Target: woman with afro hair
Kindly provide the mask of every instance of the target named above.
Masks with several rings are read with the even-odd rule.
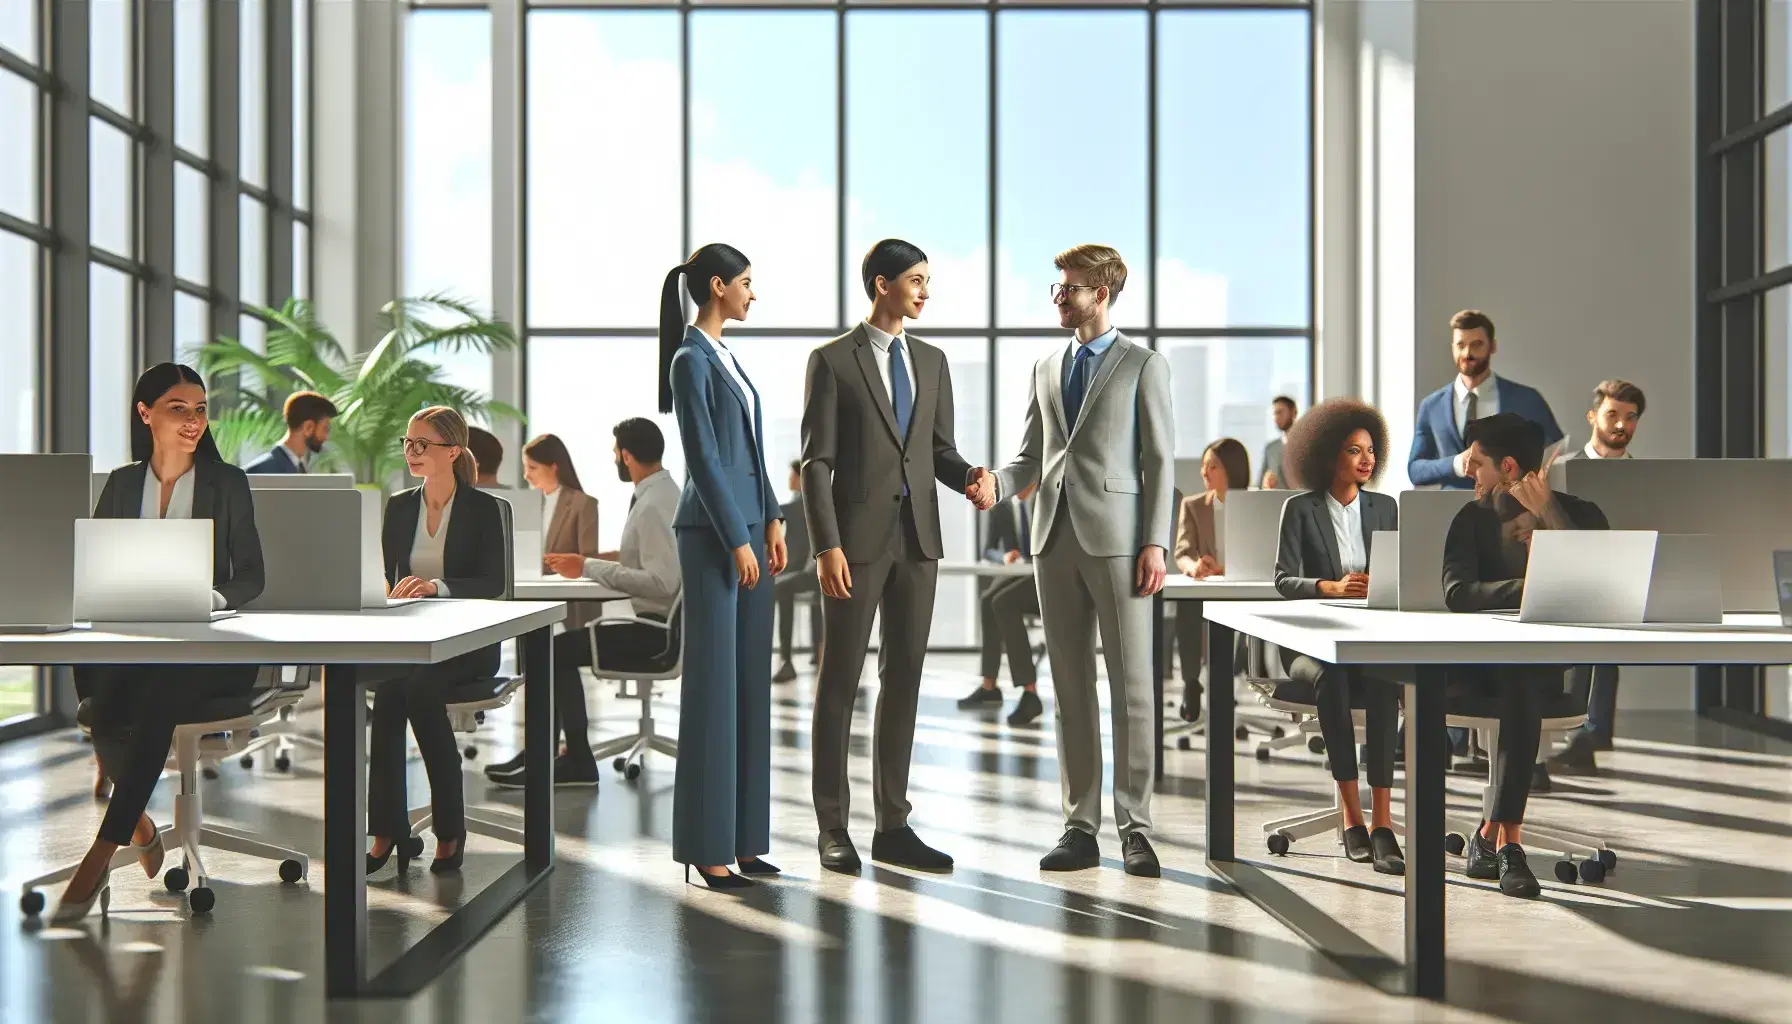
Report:
[[[1388,450],[1388,428],[1379,411],[1355,399],[1334,399],[1316,405],[1295,423],[1286,438],[1284,464],[1302,492],[1290,498],[1283,508],[1275,583],[1284,599],[1364,598],[1368,590],[1368,555],[1372,532],[1397,530],[1397,502],[1391,497],[1365,490],[1381,473],[1380,456]],[[1308,697],[1315,703],[1345,825],[1344,840],[1347,858],[1386,874],[1404,874],[1403,854],[1391,826],[1390,803],[1398,710],[1396,684],[1367,675],[1361,668],[1332,665],[1284,649],[1282,659],[1296,693],[1284,695],[1298,701]],[[1367,776],[1372,792],[1371,820],[1366,827],[1358,787],[1352,706],[1364,710]]]

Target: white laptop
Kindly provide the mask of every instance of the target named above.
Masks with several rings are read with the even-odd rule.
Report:
[[[1722,588],[1713,539],[1705,536],[1664,534],[1653,531],[1544,530],[1533,533],[1518,621],[1578,625],[1635,625],[1645,623],[1722,623]]]
[[[93,622],[206,622],[233,615],[234,611],[212,611],[213,520],[81,519],[75,522],[75,619]]]
[[[1399,535],[1397,531],[1372,531],[1369,558],[1369,587],[1366,598],[1329,599],[1326,604],[1342,607],[1361,607],[1386,610],[1397,610],[1399,606]]]

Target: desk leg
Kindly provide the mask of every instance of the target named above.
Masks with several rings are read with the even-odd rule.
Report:
[[[331,998],[360,996],[366,982],[368,936],[364,841],[367,821],[365,699],[355,665],[332,665],[324,695],[325,820],[324,824],[326,997]]]
[[[1162,591],[1152,597],[1152,630],[1151,637],[1152,651],[1151,662],[1154,697],[1153,701],[1156,742],[1154,746],[1154,778],[1160,780],[1164,777],[1165,682],[1164,676],[1171,663],[1165,656],[1164,646],[1165,634],[1163,619],[1166,609]]]
[[[1209,620],[1206,624],[1209,673],[1209,683],[1206,688],[1206,848],[1209,861],[1231,861],[1235,859],[1234,834],[1235,769],[1233,739],[1235,709],[1231,682],[1234,676],[1233,656],[1234,630]]]
[[[1445,774],[1448,754],[1443,669],[1435,666],[1418,666],[1416,683],[1405,686],[1406,741],[1406,867],[1405,884],[1406,994],[1441,1001],[1445,995],[1446,954],[1445,939]]]
[[[524,862],[531,869],[544,868],[552,864],[554,857],[553,764],[557,748],[553,711],[553,655],[550,628],[543,627],[526,634],[521,641],[521,660],[525,676],[524,686],[525,722]]]

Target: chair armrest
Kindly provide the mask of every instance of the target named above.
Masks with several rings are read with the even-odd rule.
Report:
[[[596,619],[586,624],[586,629],[591,632],[595,632],[596,627],[608,624],[639,624],[653,627],[669,632],[671,628],[671,622],[640,617],[616,616]]]

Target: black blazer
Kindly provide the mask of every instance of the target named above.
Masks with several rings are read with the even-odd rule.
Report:
[[[1511,507],[1517,502],[1508,496],[1496,503],[1479,501],[1467,503],[1453,519],[1446,538],[1442,574],[1446,605],[1453,612],[1474,612],[1498,609],[1515,609],[1521,606],[1524,583],[1523,575],[1511,579],[1502,555],[1503,531],[1506,521],[1522,510]],[[1558,491],[1553,496],[1566,521],[1546,528],[1604,530],[1610,526],[1598,505]]]
[[[496,497],[470,486],[459,486],[456,490],[443,549],[443,579],[453,598],[492,599],[502,597],[506,585],[505,544],[502,515]],[[382,553],[388,587],[411,575],[411,552],[422,507],[422,486],[394,494],[387,502],[382,531]]]
[[[244,471],[227,463],[197,458],[194,467],[192,519],[210,519],[214,522],[213,589],[224,598],[227,607],[235,610],[258,597],[265,587],[265,566],[254,514],[252,495]],[[93,512],[95,519],[139,518],[148,468],[148,462],[135,462],[111,471]]]
[[[814,554],[811,549],[801,494],[780,506],[785,524],[785,538],[787,546],[787,572],[794,570],[807,571],[809,562]]]
[[[1276,589],[1285,599],[1317,598],[1319,581],[1338,581],[1344,574],[1324,491],[1309,491],[1290,498],[1283,507],[1275,580]],[[1396,498],[1362,489],[1359,493],[1364,553],[1369,553],[1372,532],[1397,530],[1398,508]]]
[[[248,467],[246,472],[261,475],[297,474],[301,472],[290,452],[283,443],[277,445],[268,453]]]
[[[998,504],[992,511],[989,519],[990,531],[985,550],[1001,555],[1012,550],[1025,550],[1021,542],[1020,525],[1020,504],[1016,498],[1008,498]]]

